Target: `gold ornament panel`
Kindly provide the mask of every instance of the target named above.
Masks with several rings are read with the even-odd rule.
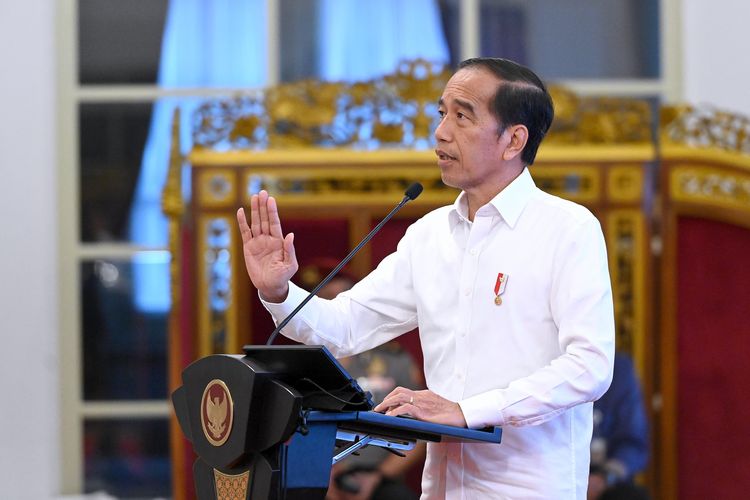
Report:
[[[619,209],[610,211],[606,216],[606,237],[615,313],[617,348],[631,354],[641,375],[645,374],[646,326],[646,290],[647,234],[645,217],[639,209]]]
[[[439,63],[418,59],[400,63],[394,72],[379,78],[351,83],[308,80],[279,84],[260,91],[255,91],[225,99],[210,99],[199,107],[194,116],[193,142],[196,150],[253,150],[346,147],[364,149],[394,148],[424,150],[434,146],[433,132],[439,121],[436,104],[453,70]],[[651,143],[651,131],[654,126],[650,103],[645,100],[624,98],[579,96],[561,86],[551,84],[549,89],[555,103],[556,116],[545,142],[552,144],[624,144]]]
[[[664,143],[671,143],[682,144],[694,147],[732,152],[746,155],[750,154],[750,118],[733,112],[706,106],[698,106],[682,105],[680,106],[665,106],[661,111],[661,133]]]
[[[308,168],[263,169],[249,169],[244,175],[243,204],[249,204],[250,196],[261,189],[265,189],[275,196],[281,206],[296,207],[319,203],[329,206],[348,206],[354,204],[373,204],[395,202],[401,199],[409,185],[418,180],[426,190],[411,204],[421,205],[450,204],[458,194],[458,190],[443,185],[438,168],[415,168],[411,167],[395,168],[390,166],[373,168],[325,168],[313,170]]]
[[[750,211],[750,173],[737,170],[720,169],[716,167],[706,166],[675,165],[669,172],[669,182],[670,196],[674,201],[678,201],[713,205],[718,207]]]
[[[644,182],[645,174],[643,166],[639,165],[614,165],[609,168],[607,183],[607,192],[609,200],[613,202],[626,203],[630,202],[636,203],[642,199],[644,190]]]
[[[231,169],[213,168],[209,171],[203,171],[197,172],[196,195],[197,202],[202,206],[211,207],[218,207],[225,206],[231,203],[236,199],[235,195],[236,191],[236,172]]]
[[[233,250],[236,246],[237,231],[234,216],[201,216],[198,220],[198,229],[196,254],[198,291],[198,301],[196,305],[198,313],[197,341],[199,358],[211,354],[237,351],[238,337],[236,293],[235,256]]]
[[[249,484],[249,470],[240,474],[234,475],[226,474],[214,469],[214,483],[217,500],[246,500]]]

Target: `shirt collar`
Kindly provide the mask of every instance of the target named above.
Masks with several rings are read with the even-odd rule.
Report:
[[[480,216],[486,215],[488,210],[499,214],[503,219],[511,228],[515,227],[519,217],[536,186],[527,167],[520,174],[516,178],[490,201],[487,205],[480,207],[476,214]],[[466,198],[466,193],[462,191],[454,203],[451,213],[451,219],[454,224],[462,219],[468,222],[468,202]]]

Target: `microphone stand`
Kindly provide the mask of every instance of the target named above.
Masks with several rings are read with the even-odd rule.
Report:
[[[308,295],[285,319],[281,321],[271,334],[265,345],[271,345],[280,332],[302,308],[311,300],[313,296],[335,276],[354,256],[382,227],[388,221],[408,202],[416,198],[422,192],[422,185],[418,183],[412,183],[406,191],[404,197],[398,205],[394,207],[378,225],[373,228],[357,246],[326,276]]]

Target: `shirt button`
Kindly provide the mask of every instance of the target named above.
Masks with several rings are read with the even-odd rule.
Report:
[[[471,290],[470,288],[466,288],[464,291],[464,295],[469,296],[471,294]]]
[[[471,249],[470,252],[471,255],[475,255],[477,254],[477,250],[475,249]]]

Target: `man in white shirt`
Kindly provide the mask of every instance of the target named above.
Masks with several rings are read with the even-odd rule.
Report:
[[[281,333],[303,343],[324,344],[338,357],[359,353],[419,327],[427,390],[395,389],[375,410],[393,415],[410,414],[422,420],[474,428],[497,424],[504,427],[502,444],[429,443],[422,484],[422,497],[426,499],[561,499],[586,498],[592,419],[592,402],[604,393],[611,381],[614,352],[614,325],[611,291],[604,240],[598,221],[586,208],[544,193],[535,186],[528,169],[553,118],[552,101],[542,81],[529,69],[504,59],[478,58],[464,61],[447,84],[439,101],[440,123],[436,131],[438,164],[444,183],[462,190],[454,205],[432,211],[410,227],[394,253],[354,287],[333,300],[313,299]],[[267,308],[278,322],[306,297],[306,292],[288,282],[298,268],[291,234],[283,235],[275,200],[263,191],[251,199],[251,223],[249,227],[242,208],[238,212],[247,270]]]

